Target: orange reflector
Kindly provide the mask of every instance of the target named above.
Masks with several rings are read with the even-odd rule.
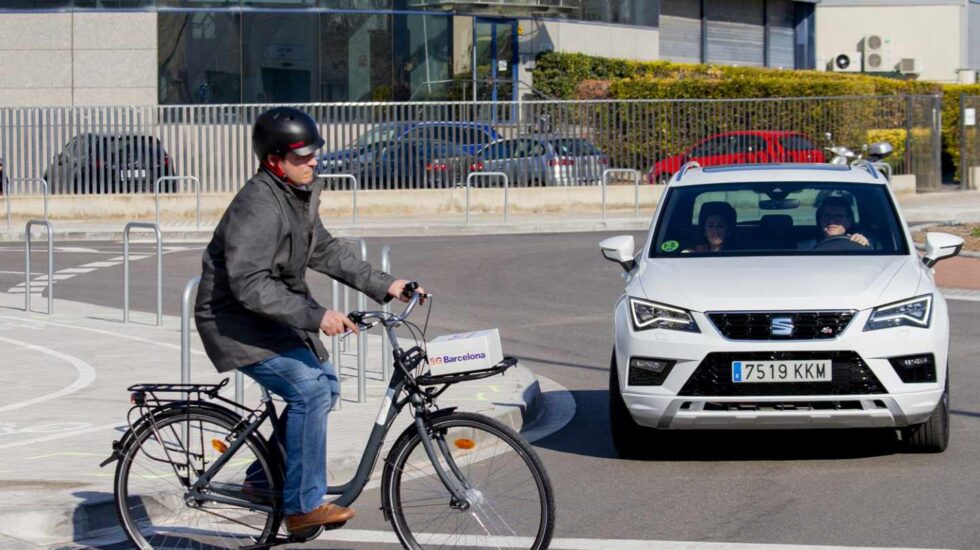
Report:
[[[212,446],[217,452],[222,453],[226,452],[229,446],[223,441],[219,439],[215,438],[216,439],[212,439]]]
[[[467,450],[473,449],[475,446],[475,442],[471,439],[463,438],[459,438],[454,441],[455,446],[460,449]]]

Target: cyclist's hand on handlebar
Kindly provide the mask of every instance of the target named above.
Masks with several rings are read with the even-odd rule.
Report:
[[[419,292],[422,296],[420,299],[420,304],[424,304],[426,296],[426,293],[424,289],[416,283],[407,280],[399,279],[392,283],[388,290],[388,294],[394,298],[396,298],[405,303],[408,303],[411,299],[413,290]]]
[[[329,336],[336,336],[341,335],[348,331],[358,334],[359,330],[356,324],[351,321],[346,315],[337,311],[328,310],[324,315],[320,323],[320,330]]]

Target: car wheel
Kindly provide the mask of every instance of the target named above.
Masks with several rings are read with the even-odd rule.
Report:
[[[940,453],[945,451],[948,445],[949,437],[949,378],[947,373],[947,378],[945,390],[934,412],[926,422],[908,427],[902,429],[902,438],[909,450],[913,452],[928,453]]]
[[[632,458],[640,456],[645,449],[653,430],[638,425],[633,419],[624,401],[621,393],[615,355],[614,350],[610,364],[609,387],[609,403],[610,429],[614,447],[621,458]]]

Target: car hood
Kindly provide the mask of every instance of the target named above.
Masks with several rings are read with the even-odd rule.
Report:
[[[907,298],[923,292],[928,280],[919,262],[909,256],[825,256],[803,257],[747,257],[649,259],[641,263],[627,291],[632,295],[700,312],[727,310],[864,309]]]

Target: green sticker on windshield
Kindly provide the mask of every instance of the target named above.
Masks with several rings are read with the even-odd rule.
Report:
[[[672,252],[676,251],[679,247],[679,242],[674,240],[666,241],[661,245],[661,250],[665,252]]]

